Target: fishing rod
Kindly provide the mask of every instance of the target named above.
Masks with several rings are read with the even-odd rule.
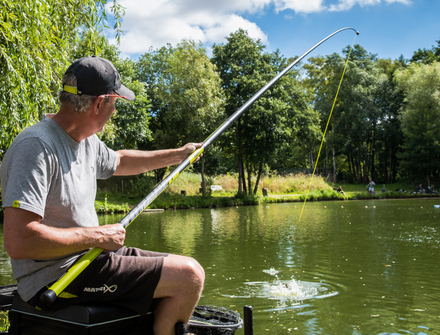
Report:
[[[235,112],[218,128],[204,141],[202,146],[196,150],[190,155],[172,172],[161,182],[157,185],[153,191],[149,194],[120,221],[123,227],[127,228],[137,217],[141,213],[192,163],[203,153],[205,149],[237,119],[257,100],[283,76],[288,71],[306,56],[320,45],[333,36],[344,30],[352,30],[359,34],[354,28],[346,27],[336,31],[320,41],[284,69]],[[41,307],[46,308],[53,304],[58,295],[104,250],[95,247],[90,249],[78,260],[70,267],[68,271],[53,284],[46,291],[41,294],[40,299]]]

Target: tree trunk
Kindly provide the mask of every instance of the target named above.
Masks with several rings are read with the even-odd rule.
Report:
[[[245,173],[244,164],[244,159],[242,158],[241,164],[242,176],[243,192],[245,194],[247,194],[247,189]]]
[[[392,149],[390,145],[389,156],[389,171],[387,175],[387,183],[390,183],[392,179],[392,170],[393,160]]]
[[[368,182],[369,171],[368,170],[369,162],[367,158],[367,161],[364,162],[363,169],[363,180],[364,182]]]
[[[238,173],[239,171],[238,178],[238,193],[241,194],[242,194],[243,190],[242,185],[243,178],[242,161],[241,157],[239,157],[238,160]]]
[[[202,155],[201,160],[201,169],[202,189],[202,196],[205,197],[206,195],[206,186],[204,172],[204,158]]]
[[[350,170],[351,175],[352,173],[353,179],[354,180],[356,180],[356,174],[355,169],[354,162],[352,157],[348,155],[349,164]]]
[[[239,167],[238,168],[239,172],[238,183],[238,193],[241,194],[243,193],[244,176],[243,163],[243,154],[241,144],[241,118],[239,118],[237,124],[238,147],[238,163]]]
[[[247,168],[247,172],[248,176],[247,174],[248,182],[248,193],[250,196],[252,191],[251,176],[252,176],[251,165],[249,162],[247,165],[246,163]]]
[[[384,180],[385,183],[388,183],[388,159],[391,157],[388,157],[387,148],[387,146],[384,151],[384,157],[385,161],[383,165],[383,171],[382,173]]]
[[[312,171],[313,173],[314,167],[314,163],[313,150],[313,146],[310,146],[309,149],[309,162],[310,168]]]
[[[261,175],[262,174],[263,162],[261,161],[259,165],[258,175],[257,178],[255,186],[253,193],[255,195],[256,195],[258,188]]]
[[[336,168],[335,153],[335,148],[334,145],[332,150],[333,158],[333,170],[334,180],[335,184],[337,182],[336,173]]]
[[[394,154],[393,157],[394,157],[393,162],[393,172],[392,183],[395,183],[396,181],[397,170],[397,166],[398,162],[396,158],[396,154]]]
[[[373,127],[373,131],[371,145],[371,178],[374,180],[372,181],[376,180],[375,165],[375,148],[374,150],[375,144],[375,136],[376,126],[376,122],[374,119]]]
[[[326,157],[325,162],[326,174],[328,171],[328,152],[327,141],[325,147],[326,153]]]
[[[163,179],[165,175],[167,168],[163,168],[155,170],[156,178],[156,183],[160,183]]]

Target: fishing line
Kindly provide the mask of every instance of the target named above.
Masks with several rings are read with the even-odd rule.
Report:
[[[351,46],[349,53],[347,57],[342,75],[339,84],[334,100],[329,116],[325,129],[320,146],[318,153],[317,158],[315,162],[313,173],[311,178],[309,187],[300,213],[299,220],[300,221],[302,216],[307,199],[311,189],[312,183],[320,156],[323,144],[326,134],[331,118],[337,99],[342,83],[346,69],[348,64],[349,58],[353,49],[354,43],[359,32],[356,32],[356,34],[352,43]]]

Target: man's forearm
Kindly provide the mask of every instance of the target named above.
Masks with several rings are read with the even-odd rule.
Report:
[[[160,150],[152,151],[130,150],[120,150],[116,152],[118,156],[118,163],[116,171],[114,175],[134,175],[173,165],[179,164],[193,152],[202,146],[202,143],[189,143],[182,147],[175,149]]]
[[[39,217],[32,213],[24,210],[12,208],[5,208],[4,231],[5,248],[11,258],[16,259],[47,259],[60,257],[87,249],[93,247],[98,247],[110,250],[115,250],[123,245],[125,237],[125,229],[119,224],[96,227],[58,228],[47,226],[39,222]]]
[[[181,149],[170,149],[168,150],[149,151],[131,150],[123,150],[117,151],[118,157],[118,166],[114,175],[135,175],[161,168],[173,165],[178,164],[185,158],[181,159],[182,153],[177,151]]]

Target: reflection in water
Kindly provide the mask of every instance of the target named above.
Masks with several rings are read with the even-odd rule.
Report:
[[[242,312],[243,305],[252,305],[254,312],[254,334],[440,334],[439,318],[440,302],[440,267],[437,262],[440,243],[440,210],[433,207],[439,200],[413,199],[406,200],[307,202],[301,221],[298,221],[302,204],[275,204],[260,206],[203,209],[141,214],[127,230],[126,245],[152,250],[176,253],[194,257],[204,267],[206,274],[205,288],[200,303],[221,306]],[[13,282],[8,258],[2,246],[0,250],[0,279],[5,285]],[[123,216],[111,215],[101,217],[101,224],[118,222]],[[244,334],[241,328],[235,335]]]
[[[172,217],[167,220],[162,221],[162,233],[166,241],[166,245],[168,252],[190,256],[194,256],[195,246],[200,237],[203,232],[203,218],[198,212],[192,213],[187,211],[181,215]]]

